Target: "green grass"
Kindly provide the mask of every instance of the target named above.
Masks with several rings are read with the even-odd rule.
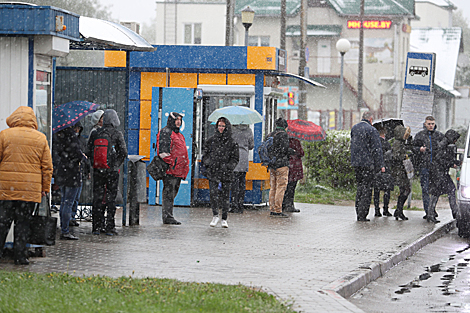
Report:
[[[205,283],[190,283],[167,279],[146,278],[142,279],[137,279],[130,277],[113,278],[102,276],[82,277],[59,273],[41,274],[0,271],[0,312],[128,312],[254,312],[295,312],[291,309],[292,304],[278,302],[274,296],[267,294],[256,289],[240,285],[228,285]]]

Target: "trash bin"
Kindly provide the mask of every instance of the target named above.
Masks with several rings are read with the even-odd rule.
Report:
[[[141,159],[145,156],[135,155],[129,155],[128,170],[128,197],[127,197],[129,205],[129,225],[139,225],[140,203],[146,202],[146,164]]]

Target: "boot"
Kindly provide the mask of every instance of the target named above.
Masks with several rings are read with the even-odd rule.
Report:
[[[382,215],[380,212],[380,208],[378,207],[376,207],[375,210],[375,217],[381,217]]]
[[[403,208],[397,208],[394,213],[394,216],[396,220],[400,220],[398,219],[404,220],[408,220],[408,219],[403,213]]]
[[[383,210],[383,216],[388,217],[393,215],[388,211],[388,207],[384,207]]]
[[[437,214],[435,210],[438,200],[438,197],[431,194],[429,208],[428,207],[427,222],[438,223],[441,222],[436,219]]]

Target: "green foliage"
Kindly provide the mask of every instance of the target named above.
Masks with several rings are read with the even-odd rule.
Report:
[[[306,171],[307,182],[313,180],[326,186],[335,188],[338,187],[350,188],[354,186],[355,180],[354,171],[350,164],[350,131],[340,131],[332,130],[327,132],[327,137],[325,141],[308,143],[304,142],[303,146],[305,153],[303,160],[304,167]]]
[[[467,127],[461,126],[458,127],[454,129],[454,130],[458,132],[460,135],[460,136],[456,143],[457,148],[465,149],[466,140],[467,134]]]
[[[81,277],[58,273],[43,274],[10,272],[0,271],[0,312],[139,312],[245,312],[292,312],[292,304],[280,303],[273,295],[269,295],[257,289],[239,285],[227,285],[207,283],[199,283],[181,282],[176,280],[149,278],[138,279],[131,277],[112,278],[104,276]]]

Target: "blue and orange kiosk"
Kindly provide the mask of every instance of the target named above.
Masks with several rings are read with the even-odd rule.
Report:
[[[283,95],[283,91],[278,88],[278,76],[292,76],[316,86],[322,86],[310,80],[286,72],[286,51],[272,47],[217,46],[190,46],[166,45],[157,47],[154,52],[131,52],[105,51],[105,66],[110,67],[126,67],[128,72],[128,102],[126,116],[126,131],[129,153],[145,156],[143,160],[148,161],[154,157],[156,148],[156,136],[159,130],[166,125],[168,113],[174,110],[184,115],[181,131],[185,137],[191,162],[190,174],[182,183],[174,205],[193,206],[209,202],[209,181],[201,174],[199,165],[202,157],[202,147],[206,139],[214,133],[214,126],[206,119],[214,110],[225,106],[238,105],[247,106],[259,112],[265,120],[261,123],[251,125],[254,134],[255,148],[250,154],[249,170],[246,177],[247,181],[245,203],[262,204],[268,202],[269,184],[269,174],[266,167],[261,166],[257,149],[265,135],[272,130],[277,116],[277,102]],[[152,178],[148,178],[148,192],[149,204],[160,204],[161,187]]]

